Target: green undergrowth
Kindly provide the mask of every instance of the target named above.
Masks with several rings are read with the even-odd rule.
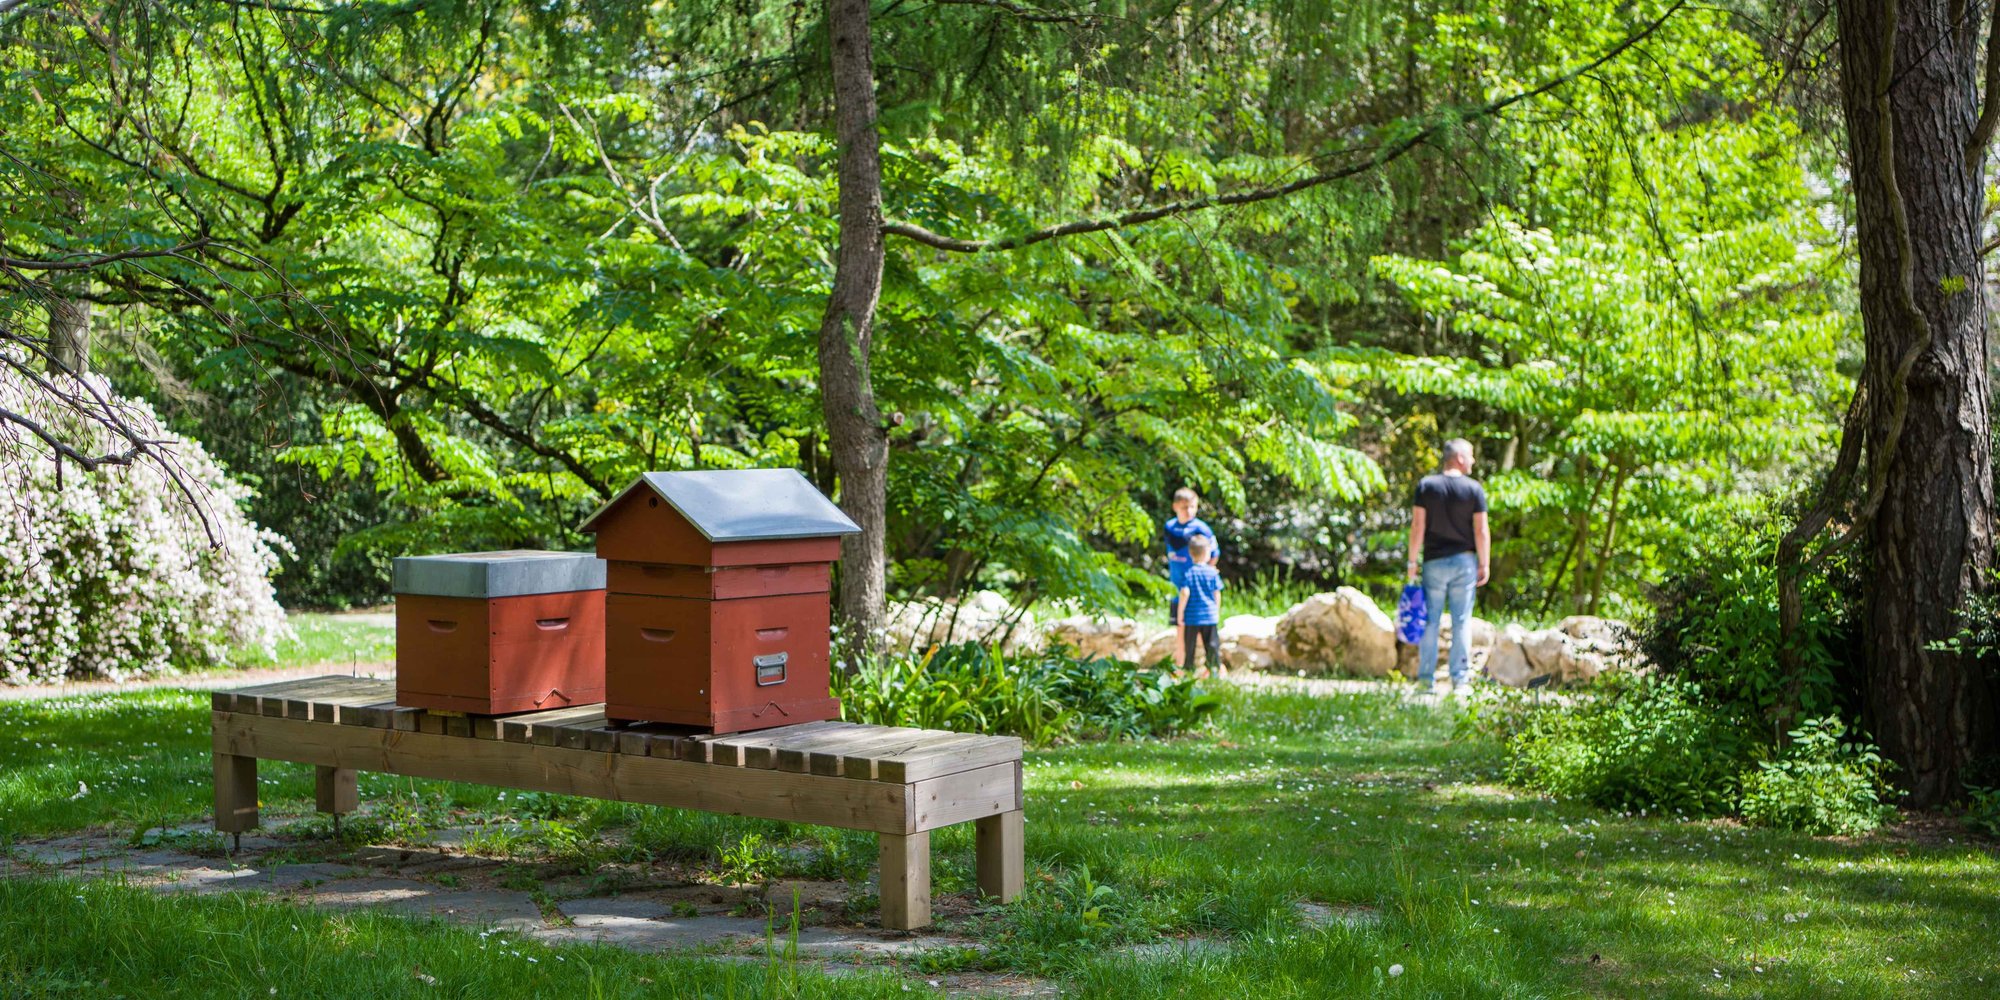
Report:
[[[1616,811],[1503,786],[1504,748],[1490,738],[1454,738],[1454,713],[1377,692],[1316,696],[1219,686],[1220,707],[1200,734],[1034,749],[1026,759],[1028,892],[1015,906],[980,906],[943,924],[983,946],[940,948],[903,964],[919,994],[926,975],[971,969],[1053,978],[1068,995],[1091,997],[1557,996],[1990,997],[2000,988],[2000,861],[1961,827],[1931,823],[1853,838],[1827,838]],[[589,952],[588,963],[617,977],[593,981],[577,952],[504,966],[529,977],[484,978],[475,935],[378,917],[322,917],[275,905],[148,898],[138,891],[39,881],[8,885],[0,896],[0,953],[15,961],[0,993],[40,975],[45,995],[162,995],[152,985],[196,980],[159,962],[222,970],[217,995],[264,995],[255,970],[288,961],[310,970],[280,995],[389,995],[418,991],[413,966],[468,995],[587,995],[635,996],[634,976],[681,983],[654,958]],[[809,877],[850,883],[847,919],[874,920],[872,837],[827,828],[363,774],[363,809],[336,840],[325,821],[308,821],[282,834],[293,856],[336,855],[358,841],[421,843],[469,827],[479,853],[507,859],[506,885],[528,892],[614,893],[646,865],[674,864],[721,883]],[[0,706],[0,822],[17,838],[99,826],[126,837],[166,820],[196,820],[208,812],[206,700],[193,694],[140,693]],[[974,893],[972,829],[965,824],[933,834],[934,888],[944,896]],[[309,815],[309,769],[264,764],[266,816]],[[808,979],[795,995],[869,995],[875,983]],[[758,996],[771,982],[747,967],[734,995]],[[729,996],[714,977],[671,995]]]

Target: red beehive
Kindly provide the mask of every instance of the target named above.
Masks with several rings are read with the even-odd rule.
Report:
[[[830,567],[839,558],[840,536],[859,532],[859,528],[794,469],[647,473],[585,522],[581,530],[597,533],[597,554],[607,561],[605,702],[609,719],[683,724],[726,733],[838,718],[839,704],[830,694]]]
[[[502,714],[601,702],[604,689],[605,563],[585,553],[509,551],[397,558],[394,565],[397,636],[397,701],[401,705],[478,714]]]

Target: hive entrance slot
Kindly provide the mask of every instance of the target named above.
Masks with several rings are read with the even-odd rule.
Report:
[[[643,627],[640,630],[642,637],[649,641],[658,642],[666,642],[672,639],[677,630]]]
[[[536,624],[539,629],[551,631],[565,629],[569,625],[570,618],[565,617],[561,618],[536,619]]]
[[[442,633],[450,633],[455,631],[458,627],[458,623],[454,621],[431,619],[426,622],[428,626],[433,632]]]

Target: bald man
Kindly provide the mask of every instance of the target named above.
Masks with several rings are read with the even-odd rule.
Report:
[[[1469,476],[1475,462],[1471,442],[1458,437],[1447,442],[1441,472],[1422,478],[1415,492],[1408,549],[1407,579],[1422,582],[1428,618],[1419,650],[1418,691],[1428,696],[1434,689],[1440,626],[1448,609],[1454,625],[1449,661],[1449,672],[1454,695],[1465,692],[1469,683],[1470,622],[1476,588],[1488,582],[1490,564],[1490,537],[1487,520],[1487,499],[1482,485]]]

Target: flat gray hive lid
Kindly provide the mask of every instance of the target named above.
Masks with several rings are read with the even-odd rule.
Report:
[[[667,502],[711,542],[790,540],[858,534],[861,529],[797,471],[789,469],[724,470],[646,473],[584,522],[582,531],[595,531],[601,518],[635,491],[645,487]]]
[[[606,585],[606,563],[590,554],[534,550],[498,551],[395,558],[393,572],[393,591],[399,594],[484,598],[603,589]]]

